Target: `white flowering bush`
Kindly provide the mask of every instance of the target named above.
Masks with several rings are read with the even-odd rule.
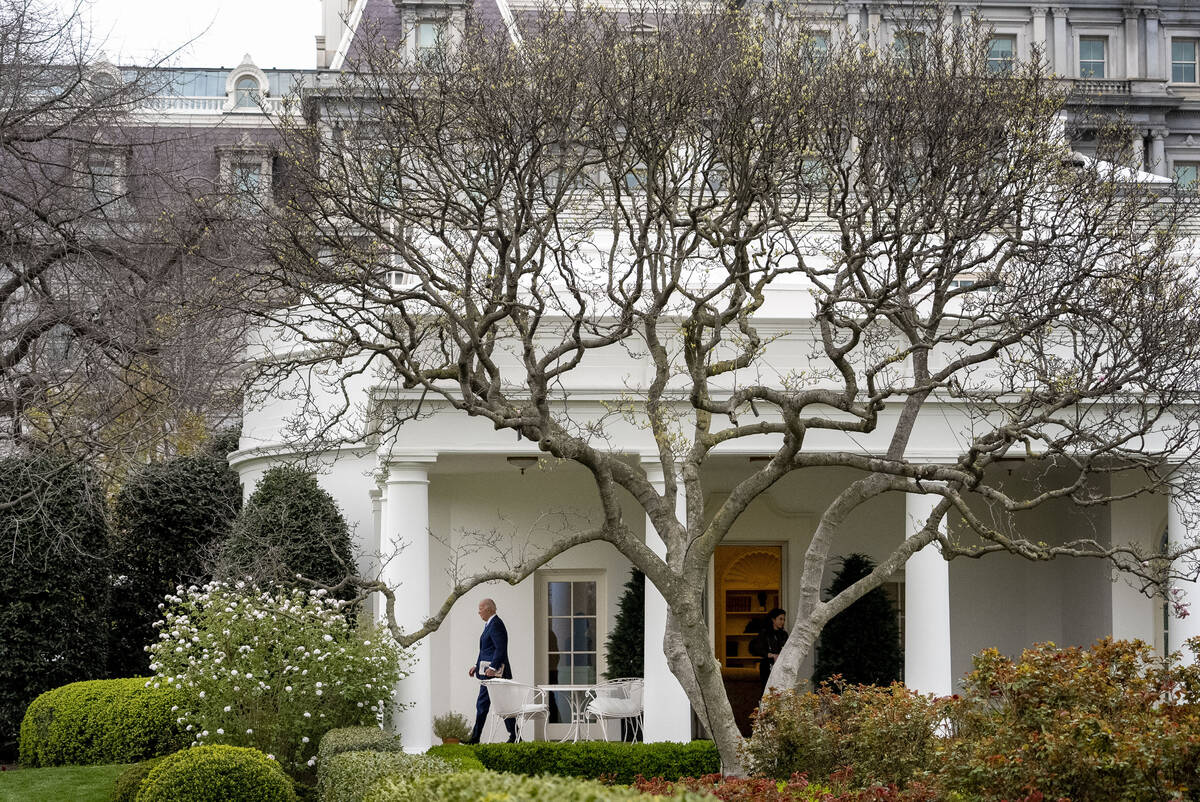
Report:
[[[181,588],[164,603],[158,642],[147,647],[155,676],[148,685],[180,688],[188,699],[178,707],[178,721],[197,744],[223,744],[254,747],[273,757],[294,775],[311,773],[320,737],[332,728],[383,722],[390,707],[393,685],[404,676],[409,659],[385,628],[352,624],[344,613],[344,603],[321,592],[213,582],[202,587]]]

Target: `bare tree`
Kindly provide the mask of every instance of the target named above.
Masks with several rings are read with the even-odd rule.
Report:
[[[1105,476],[1137,477],[1129,496],[1181,481],[1171,468],[1195,456],[1198,337],[1196,271],[1176,225],[1191,205],[1122,168],[1073,155],[1062,134],[1063,92],[1038,61],[990,71],[985,30],[971,22],[948,30],[937,13],[912,20],[903,50],[876,53],[850,39],[830,44],[811,30],[802,8],[767,14],[715,5],[655,7],[620,15],[583,8],[543,9],[515,35],[469,23],[460,38],[414,62],[382,47],[362,50],[356,75],[311,101],[307,122],[284,130],[294,179],[310,202],[282,208],[269,237],[274,267],[256,278],[277,305],[259,311],[271,346],[261,361],[257,388],[266,395],[300,397],[296,436],[340,444],[362,432],[379,439],[435,405],[484,419],[590,471],[603,524],[557,537],[553,546],[483,573],[459,576],[443,606],[420,630],[396,634],[408,644],[438,628],[457,598],[484,581],[518,582],[565,549],[590,541],[609,541],[656,585],[670,609],[663,649],[729,770],[739,769],[738,735],[706,625],[701,595],[713,551],[752,502],[791,471],[848,467],[858,475],[821,514],[806,552],[791,636],[770,677],[773,687],[793,686],[822,626],[936,540],[945,559],[1003,552],[1035,561],[1083,555],[1110,561],[1156,588],[1168,581],[1174,553],[1146,555],[1137,546],[1084,539],[1053,546],[1016,533],[1004,520],[1054,498],[1093,506],[1113,501]],[[851,511],[886,493],[925,494],[938,501],[923,530],[903,541],[870,575],[826,601],[819,584]],[[607,415],[577,415],[563,386],[601,353],[622,350],[650,365],[648,381],[611,400]],[[713,452],[740,440],[770,454],[709,510],[700,482]],[[790,284],[808,290],[794,325],[808,352],[788,357],[756,321],[775,286]],[[914,428],[941,403],[966,415],[951,461],[932,461],[912,452]],[[627,459],[610,426],[644,429],[665,467],[664,491]],[[621,513],[625,493],[635,499],[666,544],[660,558]],[[1038,480],[1020,484],[996,481],[998,460],[1023,457]],[[406,404],[359,407],[361,386],[403,389]],[[945,535],[938,523],[952,511],[971,534]],[[854,445],[866,435],[887,440],[878,451]],[[397,590],[375,584],[393,612]],[[832,450],[811,443],[833,437],[845,445]]]
[[[117,478],[129,463],[170,452],[209,429],[212,411],[237,407],[221,395],[237,385],[219,378],[235,364],[236,335],[216,298],[229,284],[215,279],[230,242],[221,238],[222,207],[210,187],[200,192],[189,182],[187,134],[157,129],[138,113],[162,87],[161,73],[153,67],[119,70],[101,60],[76,7],[63,13],[39,0],[0,0],[0,453],[47,451],[83,461]]]

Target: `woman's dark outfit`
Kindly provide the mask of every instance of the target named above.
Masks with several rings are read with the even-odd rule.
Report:
[[[765,686],[775,659],[768,657],[768,654],[779,654],[787,640],[788,634],[786,629],[776,629],[770,622],[768,628],[751,640],[749,650],[751,654],[760,657],[759,670],[761,679]]]

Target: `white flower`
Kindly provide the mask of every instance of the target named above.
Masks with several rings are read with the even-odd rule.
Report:
[[[323,641],[329,642],[333,641],[333,636],[327,633],[323,636]]]
[[[269,754],[267,755],[268,759],[273,760],[275,759],[275,756],[273,754]]]
[[[223,728],[218,728],[216,731],[218,735],[224,735],[224,731]]]
[[[285,685],[285,691],[289,693],[292,692],[293,689],[291,685],[287,685],[286,687]]]
[[[223,709],[225,713],[231,712],[231,706],[227,705]]]
[[[252,735],[253,733],[253,729],[251,728],[246,729],[246,735]]]
[[[205,698],[206,694],[206,692],[204,691],[200,691],[198,695],[201,699]]]
[[[302,740],[302,743],[308,744],[310,740],[308,736],[303,736],[301,740]]]
[[[307,761],[307,765],[310,767],[314,766],[316,763],[316,759],[317,758],[313,757]]]
[[[311,713],[307,711],[306,710],[303,714],[304,717],[307,718],[311,718]]]

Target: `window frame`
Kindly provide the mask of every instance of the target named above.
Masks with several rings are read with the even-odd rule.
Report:
[[[251,198],[244,193],[239,194],[238,206],[247,212],[253,212],[256,208],[269,207],[273,202],[273,154],[269,148],[243,144],[218,147],[219,167],[218,187],[221,193],[234,194],[235,166],[257,164],[259,177],[259,185]]]
[[[550,685],[548,663],[550,651],[548,647],[549,611],[548,600],[549,582],[594,582],[596,594],[595,662],[597,683],[602,682],[607,668],[605,648],[611,622],[608,601],[608,572],[604,569],[543,569],[535,572],[535,685]],[[545,738],[563,738],[570,726],[570,722],[550,722],[547,715]],[[570,682],[559,681],[555,684],[577,684],[572,677]],[[552,703],[548,694],[548,703]]]
[[[1177,85],[1195,85],[1200,84],[1200,38],[1193,36],[1182,36],[1170,35],[1167,56],[1169,62],[1168,66],[1170,78],[1169,83]],[[1174,49],[1177,42],[1190,44],[1192,48],[1192,57],[1190,61],[1176,61]],[[1175,80],[1175,69],[1177,64],[1190,66],[1192,71],[1192,80]]]
[[[1019,40],[1017,34],[1003,31],[993,31],[988,41],[988,51],[986,57],[986,63],[989,74],[1005,75],[1012,72],[1019,57]],[[1007,59],[992,59],[992,43],[998,40],[1004,40],[1012,43]],[[994,62],[999,66],[993,67]]]
[[[1114,71],[1111,58],[1113,35],[1106,32],[1080,31],[1075,40],[1075,64],[1078,78],[1085,80],[1114,80],[1113,75]],[[1100,63],[1102,72],[1100,75],[1084,73],[1083,44],[1101,42],[1103,49],[1103,59]],[[1088,63],[1095,63],[1095,59],[1087,59]]]
[[[1180,189],[1192,191],[1200,190],[1200,159],[1170,159],[1170,176]],[[1185,183],[1180,182],[1178,175],[1178,171],[1180,167],[1194,171],[1194,176],[1189,182]]]

